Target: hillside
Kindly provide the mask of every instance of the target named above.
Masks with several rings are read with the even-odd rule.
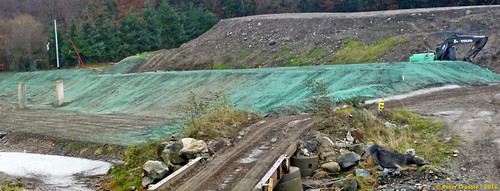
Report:
[[[412,54],[424,52],[429,48],[433,49],[436,43],[440,43],[450,34],[455,33],[475,35],[485,35],[489,37],[487,45],[474,62],[496,72],[500,72],[500,67],[498,63],[500,56],[499,46],[500,40],[497,32],[500,27],[500,6],[479,6],[475,7],[458,7],[350,13],[303,13],[263,15],[228,19],[222,20],[208,32],[176,49],[158,51],[142,64],[137,64],[126,72],[146,72],[151,71],[244,68],[316,65],[357,62],[396,62],[407,61]],[[360,57],[357,61],[343,58],[349,57],[348,52],[352,52]],[[465,53],[469,47],[459,47],[459,52]],[[346,51],[341,51],[347,47],[351,48]]]

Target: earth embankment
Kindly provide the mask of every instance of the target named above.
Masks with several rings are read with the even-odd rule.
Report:
[[[339,101],[359,97],[381,97],[383,93],[390,95],[398,94],[427,87],[451,84],[463,86],[495,83],[500,81],[500,76],[488,70],[467,62],[436,62],[434,63],[384,63],[298,67],[250,69],[244,70],[214,70],[125,74],[101,74],[86,70],[73,71],[65,70],[42,72],[9,74],[0,76],[0,97],[3,101],[0,105],[0,130],[9,131],[39,132],[46,135],[52,135],[72,139],[84,139],[90,141],[104,141],[119,144],[133,144],[161,138],[178,131],[182,109],[187,103],[191,91],[201,98],[213,96],[215,92],[223,92],[238,109],[257,111],[263,114],[273,111],[288,113],[297,113],[307,109],[307,100],[311,94],[308,88],[308,81],[323,81],[333,97]],[[28,111],[16,110],[17,92],[17,84],[22,81],[27,83]],[[55,80],[63,80],[65,85],[65,104],[61,107],[55,108]]]
[[[127,72],[140,72],[174,70],[187,70],[229,68],[237,69],[242,68],[276,67],[294,65],[322,65],[335,63],[338,58],[335,54],[344,49],[349,42],[359,41],[363,44],[370,45],[391,37],[405,39],[404,43],[390,45],[389,49],[369,62],[398,62],[407,61],[412,54],[425,52],[427,48],[434,49],[436,44],[443,42],[450,34],[482,35],[490,37],[488,43],[473,62],[496,72],[500,72],[500,67],[498,63],[500,56],[500,40],[497,32],[500,28],[500,6],[475,6],[473,7],[452,7],[349,13],[303,13],[262,15],[229,19],[223,20],[200,37],[189,42],[176,49],[158,51],[146,60],[128,69]],[[463,57],[472,44],[468,47],[463,46],[458,47],[459,57]]]

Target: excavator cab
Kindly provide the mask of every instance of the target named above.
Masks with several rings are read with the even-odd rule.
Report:
[[[415,54],[410,58],[410,62],[426,61],[443,60],[457,60],[457,50],[456,45],[461,44],[467,44],[472,43],[474,44],[471,48],[467,53],[463,59],[459,59],[465,61],[470,61],[483,49],[487,42],[488,37],[484,36],[479,36],[457,35],[453,35],[448,38],[441,44],[437,45],[436,50],[431,53],[428,49],[428,52],[423,54]]]

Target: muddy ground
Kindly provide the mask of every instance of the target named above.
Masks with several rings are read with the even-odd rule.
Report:
[[[120,114],[93,114],[49,108],[44,108],[30,107],[26,110],[18,110],[14,104],[9,104],[3,103],[3,108],[0,104],[0,130],[9,132],[22,132],[77,141],[90,141],[98,143],[118,145],[132,145],[145,142],[149,139],[147,133],[149,129],[169,123],[169,119],[166,118],[142,115]]]
[[[232,146],[210,158],[198,171],[194,172],[192,177],[185,178],[182,182],[178,182],[174,187],[168,188],[168,190],[247,190],[255,186],[265,173],[270,169],[273,164],[296,140],[305,135],[308,131],[315,121],[310,114],[281,117],[277,119],[266,119],[245,129],[241,135],[241,140],[237,142]]]

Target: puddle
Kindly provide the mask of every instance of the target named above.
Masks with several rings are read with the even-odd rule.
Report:
[[[306,119],[296,120],[289,122],[285,125],[290,126],[291,126],[296,124],[310,119],[311,118],[304,118]]]
[[[235,171],[233,171],[230,175],[225,178],[223,183],[218,187],[222,190],[224,190],[229,184],[230,183],[234,180],[235,176],[242,170],[239,166]]]
[[[37,179],[42,181],[48,185],[52,185],[61,190],[86,191],[91,189],[85,187],[85,184],[78,181],[77,177],[85,177],[106,174],[112,165],[112,164],[106,162],[77,158],[60,156],[12,152],[0,152],[0,171],[11,176]]]
[[[254,149],[249,153],[246,154],[245,157],[238,160],[239,163],[247,164],[250,163],[255,162],[257,159],[264,151],[258,148],[257,148],[255,149]]]

